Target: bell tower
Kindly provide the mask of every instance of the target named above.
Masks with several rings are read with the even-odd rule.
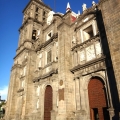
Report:
[[[18,46],[20,47],[22,43],[23,45],[25,41],[30,41],[34,40],[33,41],[37,40],[40,36],[40,34],[42,27],[43,23],[47,22],[46,21],[46,19],[48,12],[52,9],[50,8],[41,1],[43,0],[30,0],[28,4],[23,11],[23,20],[22,25],[19,30],[20,31],[19,44]]]
[[[18,49],[17,47],[16,55],[14,58],[14,62],[13,66],[11,70],[11,76],[10,81],[12,84],[9,88],[9,94],[8,92],[9,99],[7,105],[7,107],[10,109],[6,109],[6,120],[10,119],[9,118],[17,120],[23,119],[25,116],[25,114],[27,114],[31,111],[32,107],[25,104],[33,104],[32,101],[33,100],[26,96],[31,96],[31,98],[32,98],[31,94],[28,93],[30,92],[33,86],[32,80],[33,74],[33,70],[35,66],[36,53],[35,51],[34,42],[38,42],[42,40],[42,34],[43,26],[46,21],[47,14],[51,11],[51,8],[50,8],[41,1],[43,0],[30,0],[29,2],[23,11],[23,19],[21,27],[19,29],[19,34],[20,32],[19,38]],[[32,63],[32,68],[28,66],[31,66]],[[23,102],[26,101],[28,102]]]

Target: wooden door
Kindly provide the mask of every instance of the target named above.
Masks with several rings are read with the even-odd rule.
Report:
[[[52,104],[52,87],[50,85],[46,87],[44,101],[44,120],[51,120],[51,116]]]
[[[108,112],[106,108],[107,108],[107,105],[105,92],[104,85],[102,81],[98,79],[94,79],[90,80],[88,87],[89,102],[90,108],[90,112],[91,120],[109,120],[109,114],[104,114],[106,110],[106,112]]]

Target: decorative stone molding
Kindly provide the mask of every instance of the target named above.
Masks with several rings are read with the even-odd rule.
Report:
[[[56,34],[52,34],[54,35],[48,40],[44,43],[39,46],[38,47],[36,50],[37,51],[42,50],[40,49],[44,48],[49,44],[53,42],[54,42],[54,39],[55,41],[57,37],[58,39],[58,33],[54,33]]]
[[[76,66],[70,70],[70,71],[74,73],[75,72],[82,69],[85,69],[86,68],[86,69],[91,66],[91,67],[94,67],[94,70],[96,69],[97,71],[102,69],[105,69],[104,63],[102,66],[101,61],[104,61],[106,57],[105,56],[101,56],[100,58],[94,60],[92,60],[90,62],[88,62],[86,64],[83,65],[78,65],[78,66]],[[92,65],[95,65],[96,63],[99,64],[99,67],[95,68],[95,66]],[[100,64],[99,63],[100,63]],[[86,74],[87,74],[87,73]],[[84,74],[83,75],[84,75]]]
[[[72,51],[78,48],[82,49],[87,47],[88,46],[90,45],[88,44],[92,44],[97,41],[100,41],[100,39],[99,35],[97,35],[93,37],[88,40],[83,42],[83,43],[78,44],[71,48]]]
[[[112,120],[112,119],[114,116],[115,115],[114,108],[109,108],[108,110],[110,115],[110,119]]]
[[[20,68],[22,66],[19,64],[14,64],[11,70],[11,71],[16,68]]]
[[[44,79],[48,77],[53,75],[54,74],[58,74],[58,69],[52,69],[49,73],[45,74],[43,74],[43,75],[38,77],[34,79],[33,78],[33,82],[39,82],[41,80],[39,79]]]
[[[24,90],[24,88],[21,88],[16,92],[20,93],[18,92],[23,92]]]
[[[31,3],[32,2],[36,3],[34,4],[38,3],[39,6],[39,4],[44,6],[48,8],[49,10],[53,10],[48,6],[46,5],[42,2],[38,0],[30,0],[30,1],[25,8],[24,7],[23,14],[27,9],[28,7]]]

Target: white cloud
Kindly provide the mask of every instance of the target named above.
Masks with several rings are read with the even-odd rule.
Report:
[[[5,86],[1,88],[0,89],[1,100],[2,99],[8,100],[7,99],[8,87],[9,86]]]

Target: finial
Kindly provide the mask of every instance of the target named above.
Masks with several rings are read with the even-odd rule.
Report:
[[[84,12],[87,8],[87,5],[85,3],[82,5],[83,10]]]
[[[95,1],[92,1],[92,6],[95,6],[96,5]]]
[[[69,2],[67,4],[66,12],[70,11],[71,10]]]
[[[78,12],[78,15],[80,15],[80,9]]]
[[[80,11],[78,11],[77,18],[79,17],[80,13]]]

